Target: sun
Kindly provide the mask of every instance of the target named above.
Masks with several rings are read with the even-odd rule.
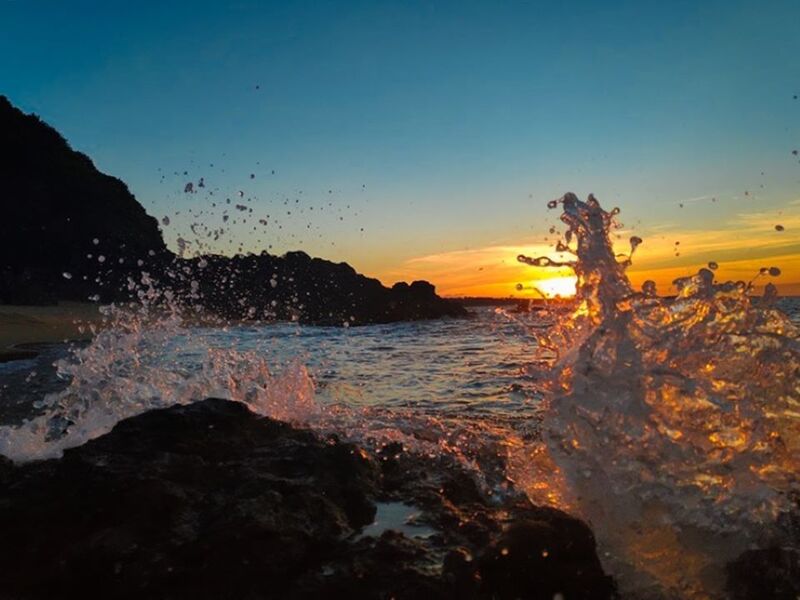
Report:
[[[562,277],[556,277],[535,281],[532,286],[548,298],[554,298],[558,297],[565,298],[574,296],[576,292],[576,286],[577,278],[574,276],[566,276]]]

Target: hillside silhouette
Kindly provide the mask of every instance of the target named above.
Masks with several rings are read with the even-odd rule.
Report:
[[[325,324],[354,324],[464,315],[463,307],[437,296],[430,282],[399,283],[391,288],[356,272],[350,265],[312,258],[303,252],[291,252],[279,257],[268,253],[228,256],[212,255],[187,259],[178,257],[165,246],[156,218],[150,217],[121,180],[99,171],[88,156],[72,149],[62,135],[37,116],[25,114],[0,95],[0,304],[51,304],[62,300],[116,302],[136,299],[130,281],[139,282],[144,272],[179,299],[230,319],[289,320]]]

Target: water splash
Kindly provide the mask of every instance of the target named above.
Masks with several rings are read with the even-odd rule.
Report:
[[[0,453],[17,462],[59,457],[65,449],[80,445],[111,430],[121,420],[151,410],[213,397],[219,397],[241,402],[259,414],[287,421],[308,418],[318,410],[314,397],[314,383],[302,363],[292,363],[280,373],[273,373],[264,358],[253,352],[207,348],[193,335],[197,324],[225,325],[219,319],[202,313],[167,289],[162,289],[144,272],[139,281],[129,280],[129,290],[138,297],[139,303],[103,306],[103,325],[88,325],[95,337],[88,346],[74,348],[67,357],[56,362],[57,376],[69,382],[64,389],[46,394],[36,407],[41,413],[18,426],[0,426]],[[201,367],[193,369],[180,360],[180,355],[192,353],[203,356]]]
[[[572,266],[578,278],[576,309],[549,330],[536,333],[542,348],[559,356],[552,362],[543,428],[544,445],[521,449],[510,462],[510,469],[536,502],[553,502],[578,512],[590,522],[605,553],[606,566],[618,577],[621,589],[641,597],[717,597],[723,594],[725,564],[749,548],[791,542],[777,524],[784,515],[796,511],[800,454],[800,332],[784,314],[771,306],[777,290],[769,285],[763,299],[751,298],[752,282],[716,283],[709,268],[675,282],[679,294],[673,299],[656,297],[654,282],[646,282],[641,292],[634,292],[625,274],[631,256],[615,256],[609,236],[618,209],[606,213],[593,196],[583,203],[572,193],[557,201],[564,207],[561,219],[569,228],[557,251],[574,253],[576,261],[558,264],[545,258],[519,257],[519,261],[536,266]],[[642,241],[637,238],[631,240],[632,252]],[[780,272],[763,268],[764,275]]]
[[[73,348],[66,357],[55,362],[57,376],[65,382],[63,389],[47,393],[35,404],[39,414],[18,425],[0,426],[0,454],[20,463],[60,457],[64,451],[107,433],[121,420],[152,410],[214,397],[241,402],[257,414],[311,428],[324,435],[331,434],[376,449],[389,445],[431,457],[450,456],[474,473],[488,488],[506,485],[501,462],[498,457],[511,435],[508,427],[473,419],[449,417],[406,409],[352,405],[342,402],[322,403],[316,396],[316,381],[300,359],[290,360],[287,365],[275,372],[267,356],[257,350],[241,350],[222,344],[209,344],[209,329],[226,330],[231,324],[193,304],[197,294],[176,294],[143,273],[139,281],[128,280],[128,288],[138,303],[103,306],[103,323],[87,325],[95,336],[87,346]],[[494,483],[486,482],[490,473]]]

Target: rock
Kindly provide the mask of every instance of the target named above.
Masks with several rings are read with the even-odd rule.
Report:
[[[176,276],[167,282],[168,286],[178,290],[185,302],[196,304],[228,319],[247,320],[290,320],[319,325],[357,325],[466,315],[465,309],[456,303],[436,296],[433,285],[426,282],[417,282],[398,291],[397,286],[389,290],[377,280],[358,274],[350,265],[313,258],[302,252],[292,252],[280,257],[263,252],[259,255],[238,255],[233,257],[211,256],[183,261],[178,259],[179,267],[171,270]],[[196,294],[192,296],[191,281],[197,282]]]
[[[268,253],[183,259],[167,250],[156,220],[147,214],[122,181],[99,172],[88,157],[71,149],[63,136],[33,115],[25,115],[0,95],[0,257],[0,304],[46,304],[64,300],[86,301],[91,298],[104,302],[137,300],[136,290],[129,287],[129,278],[138,283],[145,272],[158,282],[159,289],[172,291],[186,304],[199,307],[231,320],[296,320],[306,323],[335,325],[375,323],[466,315],[466,311],[458,304],[438,297],[432,285],[423,281],[388,289],[377,280],[360,275],[349,265],[310,257],[304,252],[289,252],[280,257]]]
[[[26,115],[11,105],[6,97],[0,95],[0,255],[3,259],[0,269],[0,304],[50,303],[60,299],[86,301],[90,295],[121,287],[138,258],[153,262],[150,251],[162,255],[166,249],[155,219],[147,214],[122,181],[99,172],[88,157],[73,150],[58,132],[33,115]],[[101,254],[106,259],[101,263],[97,260]],[[98,277],[105,285],[95,282]]]
[[[549,514],[543,511],[537,516],[534,511],[530,518],[517,520],[508,527],[499,538],[477,561],[476,573],[482,590],[490,590],[493,598],[503,599],[524,598],[547,600],[559,597],[574,599],[608,598],[615,592],[611,579],[604,575],[596,553],[594,536],[583,522],[555,511]]]
[[[780,600],[795,600],[800,597],[800,550],[789,548],[774,547],[764,550],[750,550],[745,552],[736,560],[728,565],[727,591],[731,600],[759,600],[763,599]]]
[[[443,577],[448,585],[448,597],[471,599],[514,599],[518,598],[552,600],[559,592],[566,598],[589,600],[615,598],[616,587],[612,579],[605,575],[597,555],[594,535],[585,523],[558,510],[533,506],[527,498],[511,491],[499,497],[491,495],[469,474],[447,457],[425,458],[403,452],[400,444],[391,444],[383,448],[377,457],[382,471],[384,493],[396,500],[413,499],[413,503],[424,508],[424,522],[441,531],[436,550],[442,561]],[[487,451],[485,457],[479,457],[484,475],[502,478],[503,465],[492,463],[500,453]]]
[[[376,483],[375,467],[352,446],[326,443],[310,433],[252,415],[243,405],[210,399],[194,405],[155,411],[121,422],[109,434],[67,452],[63,459],[18,467],[11,483],[0,492],[0,564],[4,565],[4,592],[22,597],[64,597],[68,591],[91,590],[90,596],[125,597],[247,597],[257,589],[279,595],[298,586],[295,580],[344,543],[342,539],[372,520],[375,508],[368,498]]]
[[[429,458],[408,454],[395,444],[374,452],[254,415],[240,404],[212,399],[193,404],[153,411],[118,423],[110,433],[66,452],[62,459],[16,466],[0,459],[0,559],[5,597],[29,600],[54,597],[163,598],[177,599],[256,598],[540,598],[547,591],[563,591],[566,598],[609,598],[612,588],[594,553],[594,540],[585,525],[558,511],[535,508],[522,497],[493,498],[448,457]],[[376,502],[399,501],[420,509],[419,521],[435,534],[416,536],[388,529],[377,537],[357,535],[374,518]]]

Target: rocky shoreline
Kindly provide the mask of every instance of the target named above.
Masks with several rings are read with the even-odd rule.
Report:
[[[602,572],[591,531],[581,522],[559,511],[534,507],[523,497],[492,498],[469,474],[445,458],[420,458],[391,445],[375,453],[253,414],[241,404],[211,399],[193,404],[157,410],[120,422],[110,433],[65,453],[62,459],[16,466],[0,461],[0,555],[6,597],[24,599],[83,596],[123,598],[481,598],[596,599],[613,597],[613,581]],[[378,506],[413,506],[424,535],[387,529],[369,534]]]
[[[603,571],[592,532],[585,523],[561,511],[533,506],[525,496],[509,491],[495,495],[448,456],[427,457],[405,452],[398,443],[371,450],[251,413],[243,404],[209,398],[192,404],[151,411],[119,422],[110,433],[64,453],[63,458],[17,465],[0,456],[0,560],[4,599],[31,600],[60,597],[199,599],[278,599],[345,598],[349,599],[596,600],[618,597],[614,580]],[[744,600],[795,598],[800,588],[800,555],[789,547],[749,550],[727,567],[727,597]],[[794,531],[800,524],[795,518],[785,526]]]

